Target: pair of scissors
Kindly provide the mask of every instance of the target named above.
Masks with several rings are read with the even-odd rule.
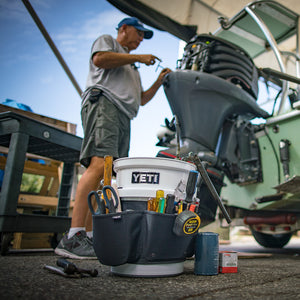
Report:
[[[95,199],[98,206],[98,212],[101,214],[106,214],[106,207],[104,199],[102,199],[100,191],[91,191],[88,195],[88,204],[90,209],[93,214],[95,214],[95,212],[92,203],[92,197],[93,195]]]
[[[110,214],[111,213],[116,213],[116,208],[118,207],[119,203],[119,199],[117,194],[116,193],[115,189],[109,185],[107,185],[103,187],[102,192],[106,205],[106,208],[108,208]],[[110,191],[112,196],[113,197],[109,197],[108,192],[109,191]]]
[[[97,203],[100,214],[106,214],[107,209],[109,213],[116,213],[116,208],[118,207],[119,203],[119,199],[114,188],[108,185],[107,185],[103,187],[102,191],[103,199],[100,192],[100,196],[98,191],[91,191],[88,195],[88,203],[91,211],[93,212],[94,210],[92,207],[91,202],[92,196],[94,196]],[[110,191],[113,198],[109,195],[108,191]]]

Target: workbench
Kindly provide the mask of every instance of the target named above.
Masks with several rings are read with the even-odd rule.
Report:
[[[7,147],[8,151],[3,181],[0,198],[0,231],[2,236],[1,253],[5,252],[8,240],[10,235],[15,232],[46,232],[61,233],[67,230],[70,226],[69,207],[71,190],[73,179],[75,164],[79,161],[79,157],[82,139],[75,135],[22,115],[10,111],[8,112],[0,113],[0,146]],[[32,214],[21,214],[17,212],[18,199],[24,166],[26,158],[26,152],[47,158],[60,161],[64,164],[58,196],[58,204],[55,216]]]

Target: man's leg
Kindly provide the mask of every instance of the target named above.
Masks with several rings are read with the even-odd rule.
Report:
[[[88,195],[92,190],[96,190],[99,186],[99,182],[103,179],[104,171],[104,158],[93,157],[89,166],[81,177],[77,187],[75,198],[75,203],[72,216],[71,228],[76,227],[85,227],[86,216],[89,211],[87,199]]]
[[[89,166],[80,179],[77,188],[75,198],[75,202],[73,210],[70,232],[72,232],[71,236],[66,235],[64,236],[55,250],[56,254],[72,258],[77,258],[81,259],[86,258],[96,258],[91,241],[86,237],[86,233],[84,229],[91,230],[92,220],[88,205],[87,198],[90,191],[97,189],[101,180],[102,180],[104,173],[104,158],[93,157]],[[90,215],[90,224],[85,224],[88,211]]]

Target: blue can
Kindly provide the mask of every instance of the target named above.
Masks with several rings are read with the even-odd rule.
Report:
[[[195,251],[194,273],[197,275],[218,275],[219,259],[219,236],[217,233],[209,232],[201,232],[196,235]]]

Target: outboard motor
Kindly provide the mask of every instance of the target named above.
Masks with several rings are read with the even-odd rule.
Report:
[[[168,75],[164,84],[164,90],[173,113],[177,117],[179,128],[175,128],[180,137],[180,158],[191,152],[195,153],[203,160],[209,162],[208,173],[218,192],[221,190],[224,172],[232,182],[244,184],[248,182],[259,181],[261,177],[259,152],[255,137],[255,127],[249,121],[256,117],[267,118],[268,114],[257,105],[256,101],[258,93],[258,72],[252,60],[244,50],[228,42],[210,35],[197,35],[186,45],[183,57],[179,62],[178,69]],[[202,185],[199,194],[200,202],[199,211],[208,212],[208,215],[215,215],[217,205],[212,205],[213,201]],[[174,158],[179,155],[176,146],[165,150],[160,151],[157,156]]]

